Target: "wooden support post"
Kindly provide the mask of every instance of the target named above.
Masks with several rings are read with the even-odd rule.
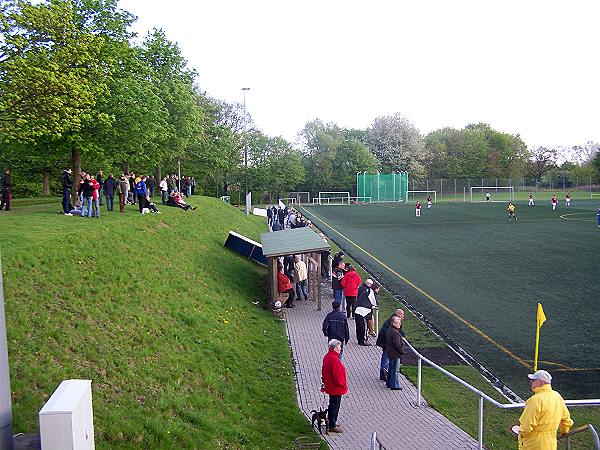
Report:
[[[321,281],[320,277],[322,272],[322,268],[321,266],[322,262],[321,257],[321,253],[317,251],[317,270],[315,280],[316,278],[317,286],[317,309],[319,312],[322,308],[321,307]]]

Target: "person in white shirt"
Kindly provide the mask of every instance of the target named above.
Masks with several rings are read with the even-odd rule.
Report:
[[[159,185],[159,187],[161,191],[162,200],[162,204],[165,205],[167,204],[168,196],[168,186],[167,181],[168,177],[164,176]]]
[[[294,281],[296,284],[296,290],[297,300],[301,300],[301,293],[305,300],[308,300],[307,281],[308,276],[306,263],[300,259],[300,256],[296,255],[294,258]]]

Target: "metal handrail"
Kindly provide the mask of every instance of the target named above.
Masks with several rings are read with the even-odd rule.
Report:
[[[591,424],[587,424],[589,425],[582,426],[575,429],[570,430],[569,432],[564,434],[559,437],[559,439],[566,439],[566,449],[569,450],[571,449],[571,436],[589,430],[592,435],[594,442],[594,450],[600,450],[600,440],[598,434],[595,429]]]
[[[483,430],[484,408],[484,400],[498,408],[503,409],[513,409],[524,408],[525,404],[524,402],[504,404],[499,402],[473,386],[422,355],[403,337],[404,342],[408,347],[418,358],[417,369],[417,395],[416,406],[421,408],[422,393],[421,395],[422,383],[422,362],[424,362],[447,376],[454,381],[471,391],[479,397],[479,418],[478,437],[479,449],[483,450]],[[566,406],[600,406],[600,399],[588,399],[586,400],[565,400]],[[590,431],[593,430],[592,434],[596,434],[593,428],[590,424]],[[597,440],[597,433],[594,438]]]
[[[374,430],[371,437],[371,441],[370,450],[385,450],[385,448],[382,443],[381,443],[377,437],[377,434]]]

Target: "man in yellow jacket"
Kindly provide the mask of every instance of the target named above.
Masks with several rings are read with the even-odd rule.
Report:
[[[519,441],[519,450],[557,450],[557,430],[560,426],[561,433],[567,433],[573,424],[569,412],[561,395],[552,389],[551,384],[552,377],[547,371],[540,370],[528,375],[534,395],[526,401],[525,408],[520,418]]]

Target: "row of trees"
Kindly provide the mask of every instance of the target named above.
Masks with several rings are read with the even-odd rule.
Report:
[[[365,130],[348,129],[316,119],[307,123],[299,133],[297,142],[291,143],[280,137],[270,137],[257,130],[244,107],[209,97],[195,84],[196,72],[189,67],[179,48],[158,29],[150,33],[138,44],[134,44],[130,27],[135,18],[117,7],[117,0],[51,0],[33,3],[27,0],[0,0],[0,159],[0,163],[13,169],[19,194],[39,195],[40,185],[47,196],[62,167],[70,164],[77,174],[82,166],[87,170],[153,172],[158,177],[183,165],[183,173],[195,175],[205,193],[218,196],[242,191],[246,174],[250,191],[270,194],[272,198],[292,190],[352,190],[358,171],[408,171],[414,178],[519,177],[527,175],[538,178],[552,171],[583,176],[600,173],[598,145],[593,143],[567,149],[528,148],[520,136],[500,132],[483,123],[469,125],[462,129],[444,128],[422,136],[418,129],[400,114],[379,117]]]

